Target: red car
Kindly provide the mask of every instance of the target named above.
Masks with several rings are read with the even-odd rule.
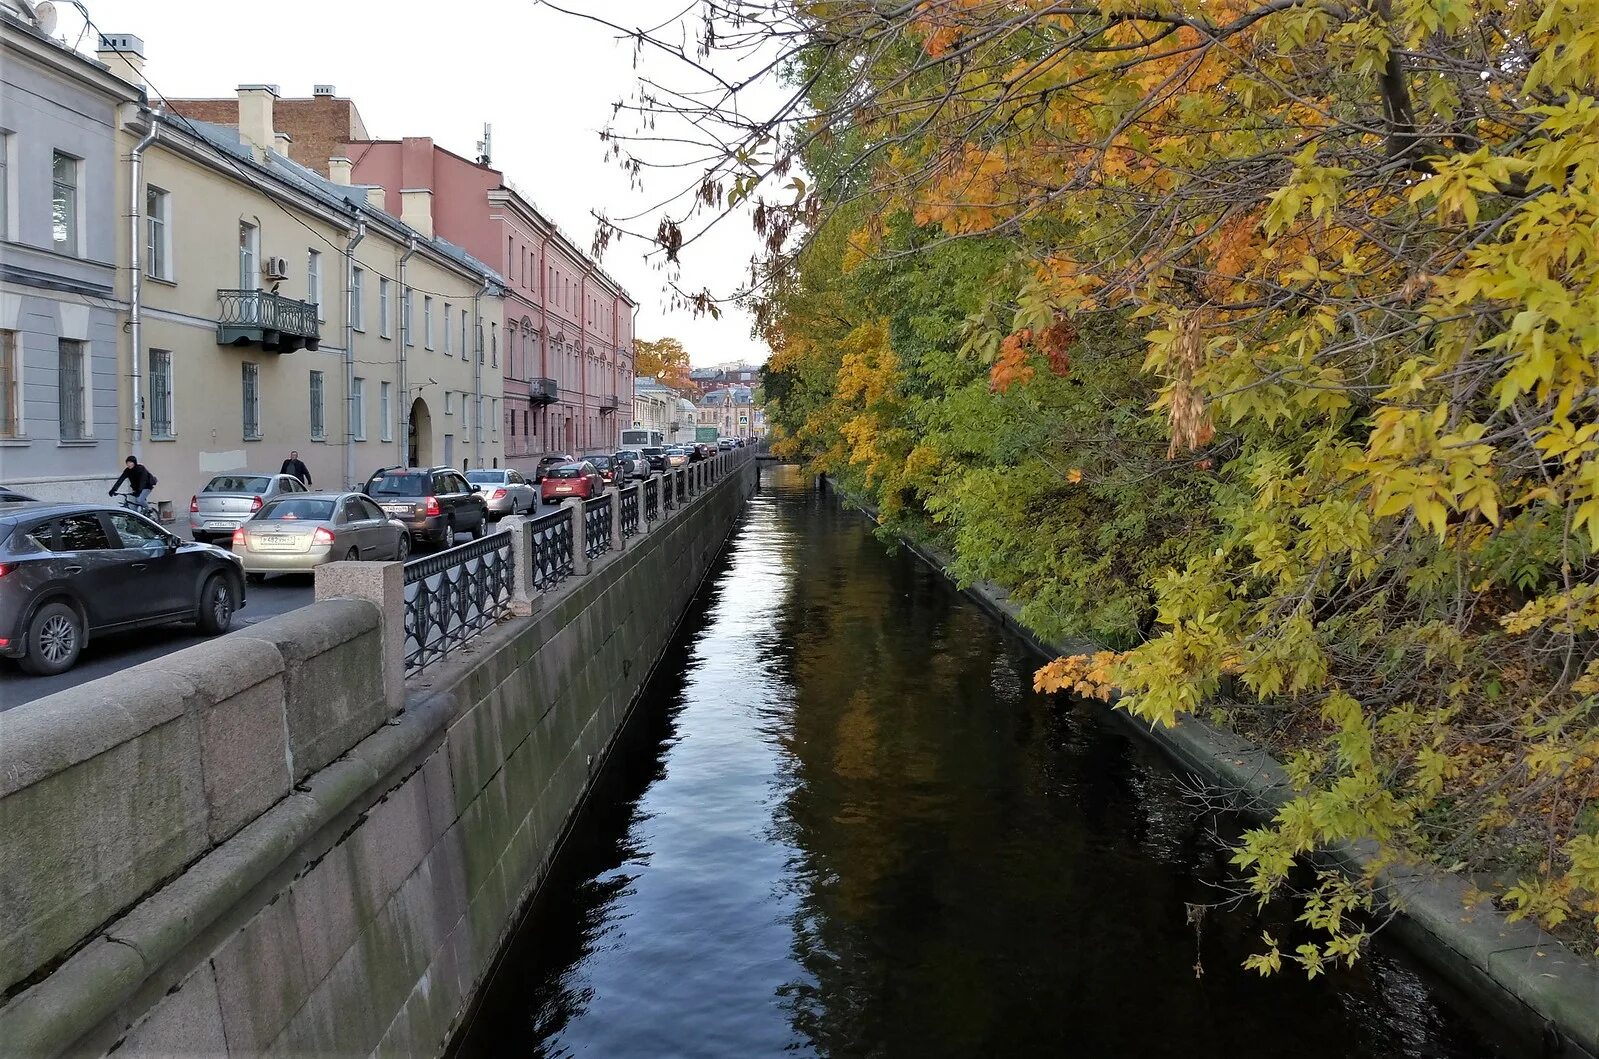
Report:
[[[604,489],[604,481],[591,462],[583,461],[563,464],[545,469],[540,485],[541,499],[545,502],[557,502],[573,496],[589,499],[599,495]]]

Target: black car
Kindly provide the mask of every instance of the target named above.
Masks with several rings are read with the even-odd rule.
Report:
[[[549,468],[573,462],[575,458],[572,454],[551,453],[540,457],[534,472],[533,481],[537,483],[542,482],[546,472]]]
[[[105,504],[22,502],[0,506],[0,656],[16,659],[26,672],[51,676],[73,667],[91,637],[110,632],[176,622],[194,622],[204,635],[226,633],[236,611],[246,604],[241,562],[226,550],[181,539],[133,511]]]
[[[382,508],[389,518],[405,525],[413,541],[434,543],[447,547],[453,544],[457,533],[466,532],[477,538],[483,537],[488,527],[488,506],[479,486],[469,483],[461,472],[450,467],[418,468],[394,467],[380,470],[370,477],[362,491]]]
[[[606,454],[596,454],[583,457],[584,461],[589,462],[600,475],[605,485],[625,484],[626,472],[624,463],[612,455]]]
[[[668,462],[667,449],[661,446],[646,446],[640,450],[651,472],[667,470],[669,466]]]

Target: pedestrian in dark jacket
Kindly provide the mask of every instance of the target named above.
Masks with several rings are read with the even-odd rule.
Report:
[[[130,455],[125,461],[125,469],[115,482],[107,496],[114,496],[124,481],[128,483],[129,489],[134,495],[136,504],[147,507],[147,500],[157,482],[157,478],[134,457]]]
[[[291,475],[295,477],[308,487],[312,485],[312,479],[306,464],[300,461],[298,451],[291,451],[288,458],[284,461],[280,469],[280,474]]]

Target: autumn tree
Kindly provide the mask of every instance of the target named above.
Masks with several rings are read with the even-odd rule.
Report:
[[[1296,797],[1236,850],[1247,892],[1263,900],[1287,891],[1310,855],[1338,843],[1371,842],[1378,865],[1431,863],[1516,877],[1497,901],[1554,929],[1599,928],[1599,258],[1599,9],[1581,0],[1389,0],[1356,6],[1322,0],[923,0],[893,6],[857,0],[719,0],[705,4],[699,52],[639,32],[638,46],[677,54],[702,82],[671,93],[649,84],[623,106],[607,139],[620,162],[642,173],[660,124],[672,118],[709,159],[649,236],[674,261],[730,209],[747,211],[763,245],[747,295],[774,350],[773,413],[792,452],[854,473],[890,509],[944,528],[967,573],[995,575],[1032,602],[1035,628],[1102,633],[1049,551],[1097,557],[1127,608],[1120,653],[1064,660],[1039,672],[1040,687],[1125,693],[1118,706],[1161,725],[1201,711],[1268,744],[1288,766]],[[1310,975],[1360,952],[1374,879],[1319,875],[1302,897],[1315,938],[1286,953],[1270,943],[1253,965],[1265,971],[1294,960]],[[1005,528],[1072,512],[1056,532],[1012,541],[991,512],[1011,507]],[[945,274],[959,247],[988,253],[962,283]],[[773,106],[751,106],[750,93],[776,75],[784,85]]]
[[[690,384],[689,376],[690,366],[689,355],[679,340],[672,337],[665,337],[655,340],[636,340],[634,344],[636,375],[657,378],[664,386],[681,391],[687,389]]]

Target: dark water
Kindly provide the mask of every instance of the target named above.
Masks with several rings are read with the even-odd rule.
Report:
[[[1466,1009],[1397,950],[1380,943],[1358,966],[1310,983],[1290,973],[1263,982],[1239,965],[1258,945],[1259,919],[1219,908],[1190,925],[1186,906],[1216,903],[1227,874],[1216,836],[1235,833],[1239,822],[1201,810],[1163,758],[1104,718],[1102,708],[1032,694],[1033,656],[908,554],[890,555],[859,519],[814,493],[792,470],[768,477],[651,686],[458,1049],[465,1056],[1148,1056],[1496,1056]],[[1287,916],[1276,918],[1278,940],[1299,941]]]

